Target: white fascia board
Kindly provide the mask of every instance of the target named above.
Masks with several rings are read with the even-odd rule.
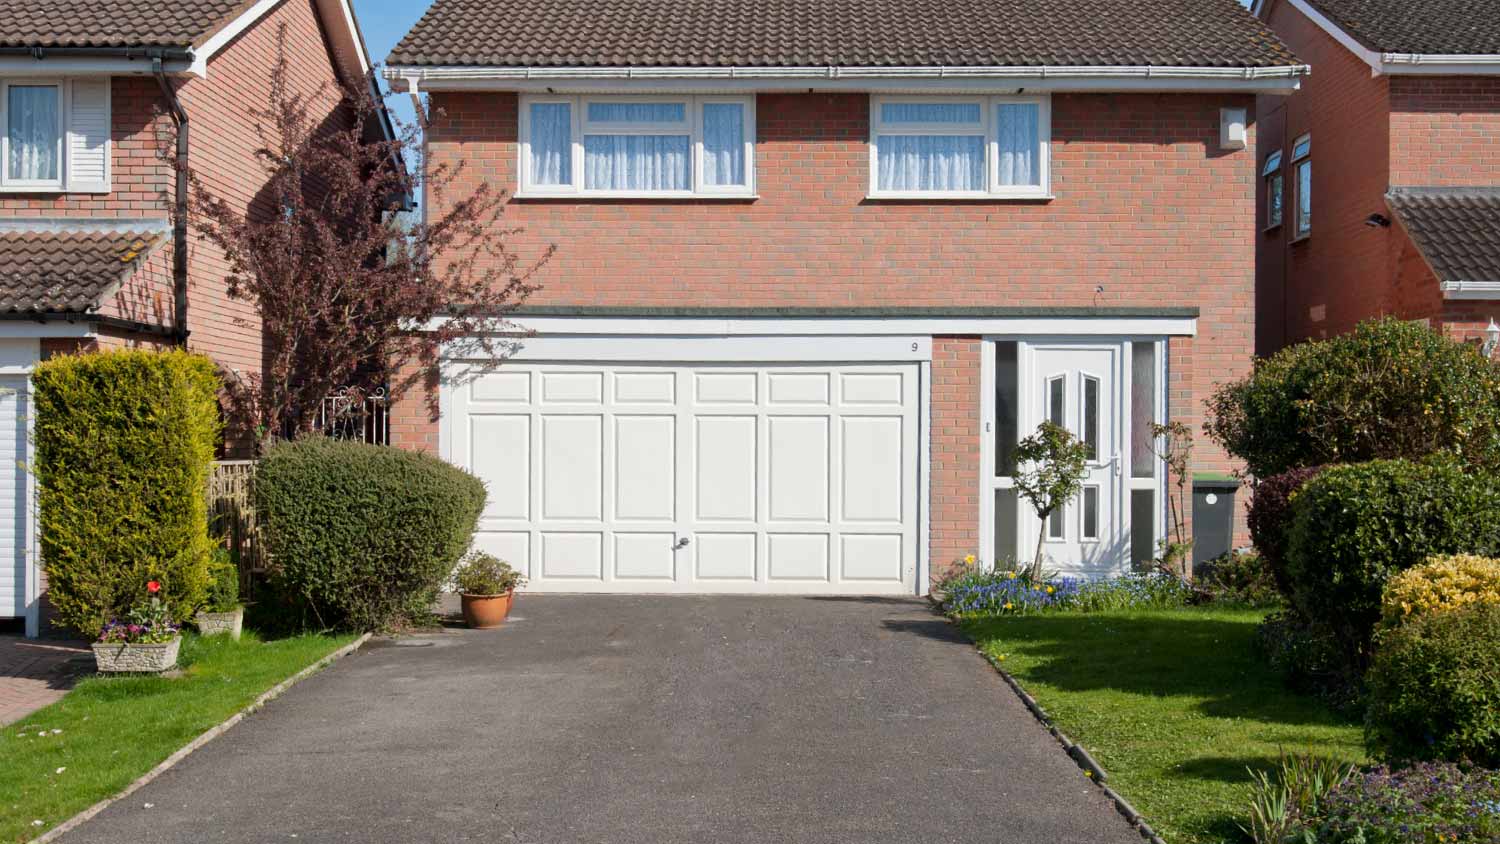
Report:
[[[1298,89],[1300,78],[1310,73],[1306,64],[1256,68],[1126,66],[864,67],[690,67],[684,68],[650,67],[596,68],[447,66],[387,66],[383,72],[388,80],[405,80],[409,90],[473,90],[599,92],[623,91],[722,92],[772,90],[976,92],[1051,91],[1204,91],[1259,93],[1283,93]]]
[[[792,363],[814,361],[869,362],[922,362],[931,360],[931,337],[914,335],[870,336],[658,336],[543,335],[518,340],[516,350],[506,358],[517,361],[679,361],[744,363],[753,362]],[[471,345],[461,341],[443,346],[441,357],[446,360],[467,360],[483,356]]]
[[[645,336],[650,337],[756,337],[769,338],[802,336],[863,337],[971,335],[1035,337],[1141,337],[1196,336],[1196,317],[1031,317],[1027,316],[973,317],[762,317],[589,317],[527,316],[519,313],[507,319],[538,337],[577,335],[601,337]],[[437,320],[427,325],[429,331],[444,320]]]
[[[91,57],[46,55],[44,51],[44,58],[39,60],[29,56],[0,56],[0,76],[6,77],[57,76],[148,75],[152,73],[151,60],[143,58],[132,59],[105,56]],[[163,68],[167,73],[178,74],[188,72],[190,68],[189,62],[164,62]]]
[[[1500,299],[1500,281],[1468,281],[1459,280],[1441,282],[1441,290],[1445,299],[1454,300],[1477,300]]]
[[[1500,75],[1500,55],[1484,54],[1426,54],[1379,52],[1366,47],[1336,23],[1311,6],[1306,0],[1287,0],[1291,5],[1357,57],[1370,66],[1372,75]],[[1257,11],[1264,4],[1262,0],[1257,5]]]
[[[96,336],[97,332],[96,324],[87,320],[87,316],[80,316],[78,320],[59,320],[37,321],[21,319],[0,319],[0,341],[19,339],[42,338],[86,338]]]

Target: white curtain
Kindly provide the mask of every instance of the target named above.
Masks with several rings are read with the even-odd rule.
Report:
[[[984,138],[980,136],[918,136],[885,135],[878,137],[878,188],[883,191],[979,191],[984,189]]]
[[[571,164],[571,109],[569,103],[532,103],[530,113],[531,182],[537,185],[567,185],[572,183]]]
[[[685,191],[690,189],[689,137],[685,135],[584,135],[585,188],[591,190]]]
[[[7,105],[9,154],[8,175],[10,179],[42,181],[59,179],[60,175],[59,146],[59,89],[54,86],[36,86],[11,85]]]
[[[587,102],[587,119],[592,122],[639,123],[684,123],[686,119],[685,104],[680,102],[627,102]]]
[[[979,124],[981,120],[980,104],[974,102],[960,103],[938,102],[896,102],[881,104],[881,122],[886,123],[914,123]]]
[[[1039,143],[1038,132],[1039,106],[1033,103],[1002,103],[997,106],[996,121],[999,153],[998,168],[998,180],[1001,185],[1038,185],[1040,173],[1037,158]]]
[[[725,186],[745,185],[744,126],[744,106],[734,103],[705,103],[703,107],[703,184]]]

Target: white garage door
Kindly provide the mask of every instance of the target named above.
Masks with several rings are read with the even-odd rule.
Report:
[[[25,614],[27,601],[29,514],[26,477],[24,465],[27,439],[26,416],[26,378],[22,376],[0,376],[0,617],[18,617]]]
[[[916,365],[510,364],[453,388],[448,457],[486,480],[490,494],[475,542],[525,571],[534,590],[651,592],[914,593],[917,562],[917,372]]]

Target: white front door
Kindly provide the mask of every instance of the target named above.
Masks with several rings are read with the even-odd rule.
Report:
[[[915,593],[917,562],[917,367],[913,364],[510,364],[451,388],[449,440],[444,456],[485,479],[489,493],[475,542],[526,572],[535,590],[647,592]]]
[[[25,615],[30,601],[30,590],[37,586],[29,582],[31,577],[29,487],[25,465],[27,458],[27,378],[23,376],[0,376],[0,617],[17,617]]]
[[[1029,349],[1029,363],[1022,381],[1032,392],[1033,401],[1023,403],[1021,436],[1031,433],[1045,420],[1064,427],[1088,448],[1090,455],[1079,495],[1052,513],[1045,526],[1033,514],[1022,522],[1026,550],[1034,550],[1040,529],[1046,567],[1067,574],[1100,574],[1120,568],[1127,559],[1129,540],[1123,509],[1125,460],[1122,344],[1093,345],[1075,344],[1034,344]]]

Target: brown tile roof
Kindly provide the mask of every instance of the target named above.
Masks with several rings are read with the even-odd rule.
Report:
[[[1500,0],[1329,0],[1310,0],[1311,4],[1366,47],[1379,52],[1446,54],[1500,54]]]
[[[1255,67],[1297,64],[1295,57],[1273,33],[1234,0],[437,0],[387,59],[391,65],[579,66],[756,66],[760,67],[1069,66],[1128,65]]]
[[[251,4],[254,0],[0,0],[0,46],[43,47],[186,47],[199,45]]]
[[[0,230],[0,314],[85,313],[98,306],[102,297],[138,267],[152,250],[169,238],[160,231],[103,231]]]
[[[1410,234],[1417,247],[1442,281],[1500,281],[1500,186],[1480,188],[1394,188],[1386,195],[1387,202]]]

